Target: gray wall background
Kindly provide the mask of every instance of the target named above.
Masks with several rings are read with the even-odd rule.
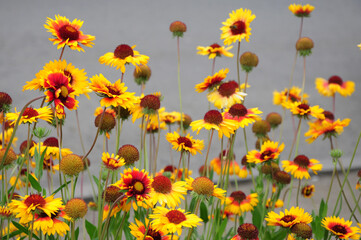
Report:
[[[262,1],[227,0],[177,1],[162,0],[158,1],[117,1],[113,0],[101,1],[90,0],[74,1],[1,1],[0,16],[0,69],[1,81],[0,90],[9,93],[13,99],[13,105],[20,109],[30,100],[41,94],[34,91],[21,92],[23,85],[34,78],[36,73],[48,62],[59,58],[60,52],[48,39],[50,35],[43,26],[47,17],[53,18],[57,14],[65,16],[71,20],[77,18],[85,21],[81,30],[85,33],[96,36],[94,48],[85,48],[85,53],[66,50],[63,58],[78,68],[85,69],[89,78],[96,74],[102,73],[108,80],[114,82],[120,78],[122,72],[98,62],[99,57],[115,48],[119,44],[137,45],[136,50],[150,57],[149,65],[152,70],[152,76],[144,92],[148,94],[159,90],[164,96],[162,104],[169,111],[179,111],[177,75],[176,39],[172,39],[168,24],[175,20],[181,20],[187,24],[188,29],[181,41],[181,73],[183,105],[184,112],[190,115],[195,120],[202,119],[208,107],[205,93],[199,94],[194,91],[195,84],[202,82],[204,78],[211,74],[211,61],[205,56],[196,55],[196,46],[206,46],[217,42],[222,44],[220,37],[222,22],[226,20],[230,12],[239,8],[250,8],[257,18],[251,23],[252,33],[249,42],[241,41],[241,52],[251,51],[259,55],[259,66],[253,70],[249,77],[250,88],[247,92],[247,107],[259,107],[264,117],[271,111],[283,112],[281,107],[272,105],[273,90],[281,91],[288,85],[295,52],[294,46],[298,36],[300,21],[287,8],[293,2],[284,0]],[[336,110],[336,118],[352,118],[351,124],[338,139],[338,146],[345,152],[344,159],[345,164],[349,163],[360,129],[361,120],[360,109],[360,74],[361,52],[357,46],[361,41],[361,0],[320,0],[318,1],[296,1],[301,4],[309,3],[315,6],[312,16],[304,21],[303,35],[312,38],[315,44],[313,54],[307,58],[305,92],[309,94],[311,106],[317,104],[326,109],[332,109],[331,98],[321,97],[315,89],[314,81],[316,77],[328,78],[333,75],[339,75],[345,80],[353,80],[356,84],[356,90],[351,98],[343,98],[337,95]],[[81,126],[86,148],[89,149],[95,135],[93,111],[99,106],[99,97],[92,93],[90,100],[83,96],[79,99],[79,111]],[[320,160],[326,169],[332,169],[329,142],[318,139],[310,146],[301,135],[299,152]],[[71,148],[74,153],[82,154],[75,122],[75,112],[67,111],[67,125],[64,131],[64,147]],[[124,124],[120,144],[132,144],[139,147],[139,129],[140,119],[134,125],[129,121]],[[227,80],[237,78],[236,66],[234,58],[217,58],[216,63],[216,71],[227,66],[230,70]],[[280,159],[287,159],[293,135],[290,115],[287,114],[283,141],[287,145]],[[97,174],[100,165],[103,139],[99,139],[94,150],[89,157],[92,163],[92,173]],[[168,145],[165,138],[162,133],[158,167],[170,163]],[[129,91],[140,93],[140,89],[133,81],[133,67],[128,65],[124,80]],[[295,85],[301,86],[302,78],[302,61],[298,59],[294,76]],[[236,154],[238,161],[245,153],[242,134],[238,134]],[[194,171],[204,162],[206,149],[203,154],[190,158]],[[218,138],[214,138],[210,155],[210,159],[218,155],[220,148]],[[20,126],[18,146],[25,138],[25,126]],[[248,126],[247,131],[251,150],[255,140]],[[206,130],[202,130],[199,135],[192,134],[195,138],[207,140]],[[354,166],[361,167],[360,158],[357,154]],[[308,129],[307,124],[302,123],[302,133]],[[180,154],[173,152],[174,159],[178,159]],[[110,149],[114,149],[115,141],[111,141]],[[236,44],[231,51],[236,55]]]

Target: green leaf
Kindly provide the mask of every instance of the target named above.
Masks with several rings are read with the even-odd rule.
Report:
[[[17,229],[19,229],[19,230],[27,235],[31,235],[30,234],[29,230],[17,222],[13,221],[12,222]],[[33,235],[32,235],[35,239],[40,240],[34,233]]]
[[[90,239],[94,239],[97,235],[98,234],[97,227],[95,227],[92,223],[87,220],[85,220],[85,224],[86,230],[90,238]]]
[[[97,186],[99,185],[99,181],[97,177],[93,175],[93,177],[94,181]]]
[[[194,197],[193,197],[190,204],[189,209],[190,212],[194,212],[194,211],[196,204],[197,199]]]
[[[279,231],[275,232],[272,238],[270,239],[286,239],[287,233],[288,235],[288,231],[284,229],[280,229]]]
[[[72,182],[71,181],[70,179],[67,183],[65,183],[62,185],[51,194],[54,195],[60,191],[60,190]]]
[[[77,240],[79,235],[79,226],[75,231],[75,239]]]
[[[35,161],[36,165],[35,172],[35,176],[40,180],[43,174],[43,166],[44,158],[46,153],[47,147],[46,147],[44,151],[43,151],[40,156],[39,148],[36,148],[34,156]]]
[[[42,188],[39,182],[30,174],[28,174],[29,180],[31,184],[31,185],[36,191],[41,193],[42,192]]]
[[[213,239],[221,239],[221,237],[223,233],[224,232],[228,222],[228,219],[227,218],[223,219],[223,220],[220,226],[217,230],[217,233],[216,238]]]
[[[208,213],[208,209],[205,203],[203,202],[201,202],[200,207],[200,218],[202,219],[204,223],[207,223],[209,220]]]
[[[263,219],[261,210],[261,206],[260,205],[262,204],[258,204],[254,210],[252,216],[252,220],[253,224],[258,228],[256,229],[260,229],[260,227],[262,223]]]
[[[11,233],[8,235],[4,235],[3,238],[3,239],[7,239],[7,236],[8,236],[8,239],[10,239],[16,236],[17,235],[21,234],[23,232],[20,230],[16,230],[18,231],[15,231]]]

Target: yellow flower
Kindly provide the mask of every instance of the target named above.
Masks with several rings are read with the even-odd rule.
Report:
[[[136,219],[135,218],[136,224],[132,223],[130,223],[129,227],[131,231],[130,232],[136,239],[134,240],[170,240],[170,236],[166,234],[169,231],[158,231],[152,228],[152,225],[150,224],[148,219],[145,219],[145,226],[140,220]]]
[[[267,217],[264,219],[268,222],[267,225],[272,226],[280,226],[286,228],[290,228],[297,223],[304,223],[308,224],[312,222],[312,217],[309,213],[305,212],[304,213],[304,209],[297,207],[291,207],[291,209],[289,210],[285,209],[285,213],[281,212],[278,214],[273,211],[268,213]]]
[[[208,94],[207,97],[208,101],[214,104],[216,108],[220,109],[225,108],[229,108],[233,105],[237,103],[241,103],[242,102],[244,98],[242,98],[248,94],[245,93],[240,91],[239,85],[234,81],[230,81],[222,83],[218,86],[218,87]]]
[[[273,103],[273,104],[278,105],[282,105],[284,108],[285,106],[284,104],[289,101],[291,102],[295,102],[303,100],[306,104],[307,102],[308,95],[304,93],[301,97],[301,93],[302,91],[300,88],[293,86],[289,91],[288,88],[285,88],[284,91],[280,92],[274,91],[273,96],[274,94]]]
[[[196,193],[199,195],[203,195],[207,197],[213,196],[218,198],[222,200],[224,200],[226,192],[226,191],[222,189],[217,187],[210,179],[204,176],[202,176],[195,179],[194,179],[190,177],[186,179],[187,185],[187,189]]]
[[[352,223],[351,221],[346,221],[342,218],[334,216],[330,217],[325,217],[321,222],[322,226],[338,239],[359,239],[360,237],[359,232],[360,234],[360,229],[356,227],[351,227]]]
[[[342,120],[338,119],[335,121],[327,119],[323,120],[317,120],[313,122],[309,122],[309,130],[305,133],[304,137],[309,137],[306,141],[306,142],[311,143],[319,137],[323,135],[324,135],[325,139],[331,136],[336,137],[342,133],[343,132],[343,128],[348,126],[351,120],[352,119],[346,119]]]
[[[83,23],[84,22],[75,18],[72,23],[65,17],[59,15],[55,15],[55,20],[48,18],[44,27],[52,34],[54,38],[49,38],[49,40],[53,42],[54,45],[58,44],[57,49],[62,48],[67,44],[71,49],[80,51],[84,51],[80,44],[88,47],[92,47],[95,37],[90,35],[85,35],[80,29]]]
[[[103,152],[102,156],[102,160],[104,164],[106,167],[107,168],[111,170],[116,170],[122,166],[124,166],[125,165],[124,158],[119,158],[119,157],[117,154],[114,158],[114,154],[110,155],[109,153]]]
[[[247,162],[250,163],[262,163],[268,161],[277,159],[284,148],[284,144],[283,143],[279,146],[278,147],[278,142],[268,141],[267,141],[262,144],[261,149],[260,151],[254,150],[248,152],[247,157]]]
[[[208,89],[209,90],[211,90],[220,84],[223,79],[225,79],[229,70],[228,68],[224,68],[226,69],[222,69],[214,74],[213,76],[209,76],[206,78],[205,78],[203,82],[196,85],[195,88],[198,93],[203,92]]]
[[[185,151],[190,153],[194,155],[198,152],[202,155],[201,151],[204,147],[204,145],[203,140],[193,139],[193,137],[188,134],[186,135],[188,136],[180,136],[178,132],[173,132],[175,133],[167,133],[166,137],[167,141],[171,143],[173,147],[173,149],[175,149],[178,151]]]
[[[233,54],[228,51],[228,50],[232,49],[233,46],[230,46],[226,48],[216,43],[206,47],[198,46],[197,49],[198,50],[197,54],[204,55],[208,55],[209,59],[213,59],[216,57],[226,56],[227,57],[233,57]]]
[[[291,4],[290,6],[289,4],[289,9],[292,13],[298,17],[309,17],[311,12],[314,10],[314,6],[312,6],[308,4],[304,5],[296,4]]]
[[[316,88],[321,95],[328,97],[334,96],[336,92],[340,94],[340,95],[344,97],[351,96],[355,89],[355,83],[351,81],[344,81],[338,76],[333,76],[328,79],[328,80],[321,78],[316,78],[315,82]]]
[[[307,156],[303,155],[297,155],[293,161],[286,160],[282,161],[282,166],[286,172],[291,173],[294,177],[298,179],[302,179],[304,178],[308,179],[310,178],[310,174],[308,172],[309,169],[311,169],[315,175],[316,174],[318,173],[316,172],[322,170],[322,164],[320,164],[318,160],[314,159],[309,159]]]
[[[38,121],[38,119],[41,119],[51,123],[53,117],[52,116],[52,111],[50,107],[46,106],[41,108],[36,109],[31,107],[26,108],[23,113],[20,119],[20,124],[23,123],[33,123]],[[21,112],[17,112],[15,107],[15,112],[13,113],[7,113],[6,115],[6,119],[15,123],[17,120]]]
[[[240,215],[245,212],[252,211],[259,201],[258,199],[258,195],[257,193],[253,193],[247,196],[244,192],[240,191],[233,191],[230,196],[226,198],[226,204],[225,211],[227,211],[237,215]]]
[[[139,52],[134,50],[135,46],[135,45],[131,47],[126,44],[122,44],[117,46],[114,52],[109,52],[99,58],[99,62],[102,64],[109,65],[113,67],[116,67],[116,69],[120,69],[123,74],[126,70],[125,66],[130,63],[136,67],[136,69],[138,69],[140,64],[141,65],[146,65],[148,61],[149,57],[144,55],[139,54]]]
[[[221,39],[224,39],[224,43],[225,45],[229,45],[233,43],[234,42],[239,41],[241,42],[244,38],[247,42],[251,33],[250,23],[254,20],[256,16],[252,14],[251,10],[245,9],[240,8],[235,11],[233,11],[229,14],[229,18],[224,22],[221,24],[225,25],[220,29],[222,30]]]
[[[303,118],[308,119],[310,115],[311,116],[312,116],[319,119],[324,119],[324,113],[323,115],[324,110],[317,105],[313,106],[311,106],[305,102],[304,102],[298,101],[300,102],[293,102],[295,103],[289,102],[285,102],[284,106],[289,109],[290,109],[291,113],[299,117],[299,118]]]
[[[258,120],[261,120],[261,118],[258,114],[262,114],[262,111],[258,110],[258,108],[254,108],[248,109],[242,104],[238,103],[233,105],[228,109],[227,109],[222,113],[225,119],[230,119],[234,120],[238,123],[239,127],[243,128],[253,123]]]
[[[315,190],[315,186],[313,185],[307,185],[303,187],[301,191],[302,196],[306,198],[311,198],[313,195]]]

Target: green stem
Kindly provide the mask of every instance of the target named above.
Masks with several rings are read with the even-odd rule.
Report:
[[[293,149],[296,143],[297,140],[296,152],[295,150],[295,155],[297,155],[298,149],[298,144],[300,136],[300,132],[301,128],[300,125],[301,127],[301,122],[302,118],[300,118],[299,121],[297,128],[297,134],[296,134],[292,143],[292,144],[288,158],[290,160],[292,155]]]
[[[180,123],[181,135],[183,135],[184,128],[183,123],[183,117],[182,102],[181,87],[180,70],[180,51],[179,36],[177,36],[177,68],[178,86],[179,95],[180,109],[180,117],[181,115]]]
[[[236,62],[237,64],[237,75],[238,83],[239,87],[241,85],[240,82],[240,71],[239,66],[240,64],[239,60],[240,62],[240,41],[238,41],[237,56]]]
[[[211,144],[213,136],[214,130],[213,128],[211,131],[210,141],[209,139],[208,147],[205,160],[204,167],[206,170],[206,176],[209,177],[209,171],[207,163],[208,165],[208,158]],[[221,154],[222,156],[222,153]]]

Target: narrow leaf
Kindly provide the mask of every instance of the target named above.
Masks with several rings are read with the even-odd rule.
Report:
[[[28,175],[30,183],[31,183],[31,185],[36,191],[41,193],[42,192],[42,188],[39,182],[29,173]]]

